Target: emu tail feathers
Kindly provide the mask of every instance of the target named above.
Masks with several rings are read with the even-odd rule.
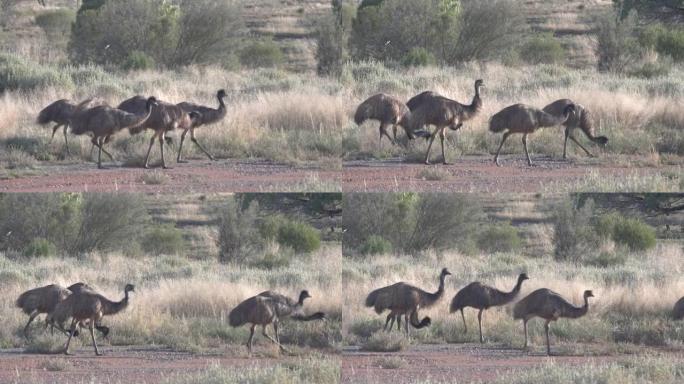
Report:
[[[246,311],[241,310],[241,308],[239,304],[237,307],[232,310],[229,314],[229,322],[230,326],[235,327],[237,327],[247,323],[247,316]]]
[[[459,299],[460,299],[458,295],[455,295],[450,304],[449,311],[451,313],[453,313],[461,309],[463,307],[462,306]]]
[[[491,117],[491,118],[489,122],[489,131],[495,133],[499,133],[504,131],[507,127],[505,119],[497,114],[496,114]]]
[[[32,292],[31,291],[27,291],[27,292],[22,293],[18,298],[15,303],[17,308],[22,308],[22,309],[25,313],[29,314],[30,312],[29,308],[27,308],[28,300],[30,300]],[[26,311],[29,310],[29,312]]]
[[[47,106],[46,108],[40,111],[36,120],[37,124],[42,125],[48,124],[51,120],[51,112]]]

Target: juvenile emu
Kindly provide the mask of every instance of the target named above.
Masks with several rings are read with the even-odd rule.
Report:
[[[214,158],[197,140],[194,135],[194,130],[201,126],[214,124],[224,119],[227,113],[226,106],[223,99],[226,97],[226,92],[222,89],[217,92],[216,97],[219,103],[219,107],[216,109],[188,102],[184,102],[177,104],[181,109],[187,113],[196,112],[198,117],[194,119],[190,127],[186,127],[182,133],[177,158],[177,162],[182,162],[181,157],[183,143],[186,135],[189,130],[191,141],[204,153],[208,156],[210,160],[214,160]]]
[[[65,300],[72,293],[68,289],[56,284],[52,284],[45,286],[36,288],[23,292],[18,298],[15,303],[17,307],[22,309],[25,314],[29,315],[29,319],[23,330],[25,338],[28,339],[28,332],[30,324],[36,317],[42,313],[48,314],[53,312],[59,303]],[[46,318],[46,325],[48,324]]]
[[[135,287],[131,284],[127,284],[124,289],[124,298],[118,302],[113,302],[102,295],[88,290],[84,290],[79,293],[75,293],[70,296],[59,304],[56,308],[53,316],[58,324],[60,319],[65,319],[72,318],[69,337],[66,344],[64,353],[68,355],[70,342],[76,331],[77,326],[82,325],[87,325],[90,331],[92,341],[96,356],[100,354],[94,335],[94,327],[99,324],[104,316],[116,314],[126,309],[129,303],[129,292],[135,292]]]
[[[484,84],[483,80],[479,79],[474,82],[475,94],[470,105],[464,105],[452,100],[434,93],[425,92],[414,97],[415,110],[412,111],[411,120],[411,130],[417,135],[425,136],[427,133],[430,138],[425,158],[425,164],[430,164],[429,157],[432,145],[436,136],[439,135],[440,139],[442,155],[444,164],[448,164],[445,153],[444,146],[444,141],[446,137],[446,128],[453,130],[457,130],[467,121],[472,119],[479,113],[482,108],[482,101],[480,95],[480,89]],[[436,127],[432,134],[422,130],[426,125],[433,125]]]
[[[522,283],[529,278],[524,272],[518,276],[517,282],[513,289],[509,292],[503,292],[497,289],[479,282],[475,282],[471,283],[459,291],[453,298],[450,307],[450,314],[460,310],[462,317],[465,331],[467,334],[467,327],[464,315],[464,308],[469,307],[478,309],[478,319],[480,342],[484,343],[482,332],[481,320],[483,311],[494,306],[503,306],[513,301],[520,291]]]
[[[157,101],[157,105],[154,109],[148,120],[143,124],[134,127],[128,130],[133,135],[137,134],[148,128],[154,131],[154,134],[150,140],[149,146],[145,157],[144,168],[149,168],[149,159],[152,147],[158,138],[161,154],[162,168],[167,168],[164,155],[164,143],[166,139],[166,133],[177,129],[181,129],[185,130],[192,127],[193,121],[189,114],[184,111],[180,106],[162,101]],[[118,108],[127,112],[139,114],[145,109],[145,98],[139,95],[128,99],[119,104]]]
[[[558,294],[548,289],[543,288],[534,291],[514,305],[513,313],[514,319],[522,319],[524,327],[525,341],[524,349],[528,347],[527,322],[534,317],[539,317],[546,320],[544,325],[546,336],[547,350],[547,354],[551,356],[549,334],[550,322],[555,321],[562,317],[569,318],[578,318],[584,316],[588,310],[588,298],[594,296],[591,290],[586,290],[583,295],[584,301],[584,306],[580,307],[576,307],[567,301]]]
[[[595,136],[595,132],[591,114],[585,107],[568,99],[559,99],[544,107],[543,111],[552,115],[559,116],[563,114],[566,107],[575,104],[575,113],[570,116],[563,124],[565,127],[565,133],[563,155],[563,159],[567,159],[567,143],[569,138],[579,146],[589,157],[595,157],[582,144],[578,142],[573,133],[576,128],[580,128],[590,140],[600,145],[605,146],[608,142],[608,138],[604,136]]]
[[[311,297],[307,290],[302,290],[297,301],[283,295],[270,291],[263,292],[256,296],[248,298],[236,306],[229,314],[229,323],[232,327],[236,327],[246,324],[251,324],[250,331],[250,336],[246,345],[251,356],[254,332],[257,325],[261,325],[263,335],[278,346],[282,351],[287,351],[280,342],[279,337],[278,323],[283,319],[290,317],[298,321],[324,320],[326,315],[322,312],[317,312],[311,315],[306,315],[303,308],[304,300]],[[266,333],[266,326],[272,323],[275,333],[275,339],[270,336]]]
[[[388,327],[391,330],[395,317],[405,316],[405,331],[408,336],[409,330],[409,324],[418,329],[430,325],[431,319],[428,317],[423,318],[419,323],[418,318],[418,310],[421,308],[428,308],[432,306],[441,299],[444,293],[444,283],[445,277],[452,274],[444,267],[439,275],[439,285],[438,290],[434,293],[430,293],[409,284],[401,282],[372,291],[367,297],[365,301],[366,307],[373,307],[377,314],[381,314],[386,310],[390,310],[390,314],[386,317],[385,330],[386,330],[390,321],[393,323]]]
[[[415,137],[409,128],[410,112],[407,106],[397,98],[381,93],[370,97],[360,104],[357,108],[354,116],[354,120],[357,125],[361,125],[365,120],[375,120],[379,121],[379,147],[382,148],[382,138],[384,134],[393,145],[396,144],[397,126],[401,126],[405,131],[409,139],[413,139]],[[388,135],[387,126],[392,126],[393,134],[393,138]]]
[[[143,125],[148,119],[152,113],[153,107],[157,105],[157,100],[153,97],[149,97],[146,102],[146,108],[145,112],[138,114],[130,113],[123,110],[103,105],[87,109],[74,115],[71,120],[72,128],[72,132],[78,135],[88,133],[92,133],[92,144],[98,147],[98,168],[102,168],[101,161],[101,156],[102,152],[113,158],[103,147],[110,136],[122,130],[127,129],[132,130]]]
[[[61,99],[54,102],[47,106],[39,112],[36,122],[40,125],[46,125],[53,122],[55,123],[52,129],[52,134],[49,142],[53,141],[56,131],[61,127],[63,127],[63,132],[65,143],[65,147],[67,154],[70,154],[68,143],[68,137],[67,133],[69,124],[69,120],[73,114],[77,106],[69,100],[65,99]]]
[[[556,116],[530,106],[522,104],[516,104],[507,107],[498,112],[491,117],[489,125],[489,131],[496,133],[506,131],[498,148],[493,161],[499,166],[498,158],[500,151],[508,137],[514,133],[523,133],[522,142],[529,166],[533,166],[532,165],[527,146],[527,136],[542,127],[551,127],[560,125],[566,122],[575,111],[575,104],[566,105],[561,116]]]

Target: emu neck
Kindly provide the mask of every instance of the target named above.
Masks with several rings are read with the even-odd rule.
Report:
[[[113,302],[106,300],[103,303],[104,309],[103,313],[108,315],[115,314],[122,311],[128,306],[129,296],[128,291],[125,291],[125,297],[121,301],[117,302]]]
[[[567,308],[566,309],[563,314],[563,317],[572,318],[578,318],[584,316],[588,311],[589,304],[588,303],[588,299],[586,296],[584,299],[584,305],[581,307],[575,307],[571,305]]]
[[[482,101],[480,97],[480,92],[479,87],[475,86],[475,94],[472,100],[470,105],[466,106],[464,109],[464,113],[461,119],[463,121],[470,119],[478,113],[482,107]]]
[[[218,97],[217,95],[218,103],[219,101],[219,106],[218,110],[220,111],[224,111],[226,108],[226,106],[224,102],[222,97]]]
[[[512,290],[506,294],[506,297],[508,301],[510,301],[514,299],[519,293],[521,289],[522,284],[524,280],[520,279],[519,278],[516,284]]]
[[[424,299],[422,305],[423,307],[427,307],[432,305],[441,298],[444,292],[444,282],[446,275],[440,275],[440,281],[439,286],[437,291],[433,293],[428,293]]]

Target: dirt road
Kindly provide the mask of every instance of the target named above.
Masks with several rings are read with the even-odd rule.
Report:
[[[0,192],[102,191],[129,191],[175,193],[299,191],[347,191],[352,192],[377,191],[512,192],[534,192],[559,190],[564,185],[586,184],[585,189],[592,189],[586,177],[608,181],[662,174],[682,175],[680,166],[657,167],[605,165],[593,160],[566,161],[539,157],[535,159],[535,166],[529,168],[521,156],[504,158],[502,167],[495,166],[489,156],[468,156],[459,158],[451,165],[427,165],[405,162],[401,159],[345,161],[341,170],[327,169],[314,166],[294,166],[256,160],[223,160],[215,162],[196,160],[183,164],[173,164],[173,169],[147,169],[115,166],[100,171],[91,163],[64,165],[40,165],[29,171],[5,171],[0,183]]]
[[[203,355],[198,355],[148,347],[101,347],[104,356],[95,356],[91,348],[84,347],[73,350],[73,356],[24,354],[21,349],[0,350],[0,383],[33,383],[37,384],[58,383],[96,383],[121,384],[136,383],[147,384],[158,383],[183,375],[198,373],[209,368],[218,366],[228,369],[242,369],[271,366],[288,362],[297,363],[298,357],[287,356],[275,357],[259,357],[247,358],[242,350],[244,346],[236,346],[235,349],[219,349]]]
[[[572,366],[607,363],[623,358],[619,356],[554,356],[550,357],[540,354],[529,354],[519,349],[499,348],[492,346],[483,347],[478,344],[461,344],[457,345],[445,344],[443,345],[423,345],[411,346],[409,350],[393,353],[381,353],[361,352],[357,350],[345,350],[342,359],[342,383],[388,383],[397,384],[423,382],[453,382],[464,383],[493,381],[511,371],[539,367],[549,363]],[[680,360],[684,361],[684,356],[679,355]]]

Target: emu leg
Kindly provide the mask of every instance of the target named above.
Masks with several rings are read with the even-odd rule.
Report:
[[[164,140],[165,134],[163,131],[159,137],[159,141],[161,154],[162,167],[163,169],[167,169],[168,168],[165,163],[164,150]]]
[[[395,124],[392,126],[393,134],[393,139],[396,144],[397,140],[397,124]]]
[[[432,145],[437,134],[437,130],[431,135],[430,139],[426,154],[424,162],[428,165],[430,164],[429,157]]]
[[[91,153],[92,155],[92,150],[95,146],[101,149],[103,153],[105,153],[112,161],[116,161],[115,160],[111,154],[103,148],[104,143],[106,143],[106,142],[105,138],[100,138],[100,139],[99,143],[97,138],[93,137],[91,140],[92,145],[91,149]]]
[[[24,335],[27,340],[29,339],[28,334],[28,330],[31,323],[39,314],[38,312],[34,311],[30,316],[28,321],[25,327],[24,328]]]
[[[404,326],[405,326],[406,335],[408,338],[409,334],[409,325],[410,323],[409,314],[407,313],[404,318],[405,322]]]
[[[149,168],[148,162],[149,160],[150,153],[155,141],[156,136],[156,132],[151,139],[150,142],[145,159],[144,166],[145,169]]]
[[[390,322],[390,320],[392,320],[392,324],[390,327],[390,331],[393,326],[394,322],[393,320],[394,320],[392,312],[391,312],[387,315],[385,324],[383,328],[383,331],[387,331],[388,325]]]
[[[523,146],[527,159],[529,167],[530,166],[532,166],[531,158],[530,157],[527,146],[527,133],[524,133],[522,139]]]
[[[278,346],[282,351],[287,352],[288,352],[288,350],[282,346],[279,342],[270,336],[266,333],[266,325],[263,325],[262,330],[262,334],[267,338]]]
[[[586,154],[590,157],[594,157],[594,155],[585,148],[571,133],[569,137],[569,138],[579,146],[580,148],[584,150]]]
[[[183,145],[188,129],[185,129],[182,134],[177,157],[177,163],[188,162],[183,160],[182,159],[182,151]]]
[[[53,128],[51,137],[48,143],[49,144],[50,144],[54,137],[56,132],[59,128],[62,125],[60,124],[56,124]]]
[[[445,129],[446,131],[446,127],[442,127],[444,128],[441,128],[439,133],[440,137],[441,149],[443,160],[443,164],[445,165],[449,165],[449,164],[446,158],[444,144],[444,143],[446,135]]]
[[[510,132],[505,132],[503,135],[502,140],[498,148],[494,158],[494,161],[497,166],[500,166],[500,164],[498,160],[500,152],[506,140],[509,136],[512,133]]]
[[[524,349],[527,349],[528,347],[528,339],[527,324],[527,320],[525,319],[523,320],[524,332],[525,341],[524,344]]]
[[[461,313],[464,326],[464,333],[467,333],[467,328],[466,321],[464,315],[464,310],[462,307],[460,310]]]
[[[480,309],[478,313],[478,322],[479,326],[480,342],[483,343],[484,343],[482,332],[481,320],[484,309]]]
[[[547,351],[547,355],[551,355],[550,347],[549,332],[549,327],[550,329],[549,322],[551,321],[547,320],[544,326],[545,328],[546,337]]]
[[[280,344],[279,335],[278,327],[278,323],[277,321],[273,323],[273,327],[274,327],[276,341]]]
[[[254,333],[256,325],[254,323],[250,328],[250,336],[246,344],[246,345],[248,349],[248,352],[251,356],[252,350],[252,345]]]
[[[102,355],[99,351],[94,334],[94,321],[91,321],[89,325],[89,329],[91,337],[92,342],[94,347],[96,356],[100,356]]]
[[[194,135],[194,128],[190,130],[191,140],[205,155],[207,155],[210,160],[214,161],[215,159],[197,140]]]
[[[570,128],[568,127],[566,127],[564,135],[564,144],[563,155],[563,159],[567,159],[567,144],[570,133]]]
[[[401,315],[396,315],[395,317],[397,321],[397,331],[401,331]]]
[[[68,143],[68,126],[66,123],[64,126],[63,132],[65,143],[65,148],[68,156],[69,154],[70,156],[70,151]]]
[[[69,355],[69,348],[70,342],[76,330],[77,320],[73,318],[70,329],[69,337],[65,346],[64,354]]]

